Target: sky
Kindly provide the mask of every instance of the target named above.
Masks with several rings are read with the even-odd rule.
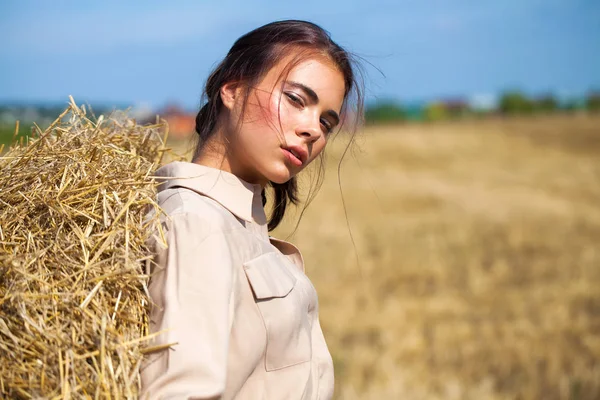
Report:
[[[66,103],[70,94],[79,102],[108,105],[144,105],[157,108],[171,102],[192,109],[199,105],[202,86],[208,74],[239,36],[265,23],[283,19],[304,19],[317,23],[330,32],[334,40],[361,58],[366,74],[367,101],[395,100],[403,102],[469,97],[485,99],[509,89],[518,89],[533,95],[553,93],[563,96],[580,96],[592,89],[600,90],[600,0],[393,0],[367,1],[329,0],[294,2],[278,0],[233,1],[229,0],[164,1],[86,0],[3,0],[0,4],[0,103]]]

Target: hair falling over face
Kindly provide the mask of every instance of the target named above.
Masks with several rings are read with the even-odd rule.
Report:
[[[234,44],[226,56],[208,77],[203,93],[204,103],[196,117],[196,130],[198,137],[194,160],[219,147],[234,173],[242,179],[262,178],[265,189],[262,194],[263,206],[267,204],[267,190],[272,191],[272,210],[267,228],[272,231],[283,219],[289,204],[299,204],[297,173],[318,157],[319,166],[308,194],[307,204],[311,201],[322,181],[324,160],[321,151],[332,131],[339,132],[342,128],[350,132],[349,146],[363,116],[363,81],[360,67],[353,56],[333,41],[325,30],[310,22],[294,20],[274,22],[260,27],[239,38]]]

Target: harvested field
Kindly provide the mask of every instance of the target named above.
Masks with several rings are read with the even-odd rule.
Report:
[[[359,136],[358,155],[344,159],[340,177],[345,209],[342,205],[336,167],[345,142],[342,136],[328,148],[326,181],[291,238],[303,250],[308,273],[319,292],[322,324],[336,365],[336,399],[598,399],[600,393],[600,116],[575,115],[366,128]],[[70,303],[58,302],[52,288],[41,286],[50,301],[32,300],[32,310],[43,310],[42,322],[57,332],[66,324],[88,323],[105,342],[76,336],[50,335],[45,343],[37,316],[14,337],[31,347],[32,354],[55,345],[56,354],[45,362],[47,375],[62,385],[51,389],[53,396],[69,390],[86,388],[72,372],[76,368],[87,371],[81,377],[99,393],[115,393],[116,383],[136,392],[134,370],[142,349],[119,342],[120,332],[140,332],[139,318],[114,302],[119,285],[129,285],[134,312],[142,311],[140,270],[128,269],[126,281],[116,275],[90,274],[71,284]],[[106,237],[95,229],[104,223],[102,214],[97,214],[99,225],[84,216],[74,218],[84,234],[91,223],[89,243],[75,236],[66,239],[84,243],[72,259],[80,260]],[[24,396],[33,387],[25,379],[36,364],[35,358],[21,371],[2,365],[3,386],[8,376],[20,378],[17,394]],[[18,314],[21,298],[5,286],[1,294],[3,305]],[[109,251],[97,260],[120,257],[125,265],[140,265],[141,253],[122,254]],[[48,251],[32,238],[11,235],[21,241],[20,250]],[[4,355],[16,356],[14,341],[0,326]],[[114,218],[127,195],[107,196]],[[274,235],[285,238],[294,229],[294,215]],[[53,304],[61,306],[60,312],[73,312],[72,320],[56,320]],[[134,324],[112,325],[113,313],[135,320]],[[40,258],[27,273],[48,273]],[[47,382],[35,382],[37,394],[48,390]],[[55,274],[61,286],[69,282],[60,270]],[[74,352],[72,343],[81,343],[84,347]],[[109,365],[123,364],[121,372]],[[100,312],[91,318],[85,310]],[[14,279],[4,272],[0,279]],[[95,155],[91,148],[81,154]],[[87,299],[101,280],[97,292]]]
[[[342,206],[336,168],[343,139],[330,147],[325,184],[302,218],[301,224],[291,240],[302,248],[309,274],[319,292],[322,324],[336,364],[336,399],[600,399],[600,116],[576,115],[367,128],[360,136],[358,158],[347,157],[341,168],[341,186],[346,204],[347,220]],[[293,219],[275,235],[285,237],[293,228]]]

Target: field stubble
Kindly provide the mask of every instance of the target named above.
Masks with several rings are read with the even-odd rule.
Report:
[[[579,115],[380,127],[371,127],[358,134],[358,155],[343,159],[339,185],[336,167],[346,142],[342,135],[329,145],[325,182],[291,239],[302,249],[308,273],[319,293],[321,322],[336,366],[336,399],[596,399],[600,397],[600,116]],[[299,211],[274,234],[284,238],[293,230]],[[347,208],[342,206],[340,187]]]

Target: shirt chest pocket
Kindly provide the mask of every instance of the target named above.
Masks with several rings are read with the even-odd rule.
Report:
[[[311,360],[311,326],[306,297],[303,292],[298,286],[298,278],[287,268],[291,268],[285,263],[291,263],[281,254],[272,252],[264,254],[243,264],[246,276],[253,291],[255,299],[265,325],[267,334],[266,363],[266,370],[270,371],[284,368],[306,362]]]

